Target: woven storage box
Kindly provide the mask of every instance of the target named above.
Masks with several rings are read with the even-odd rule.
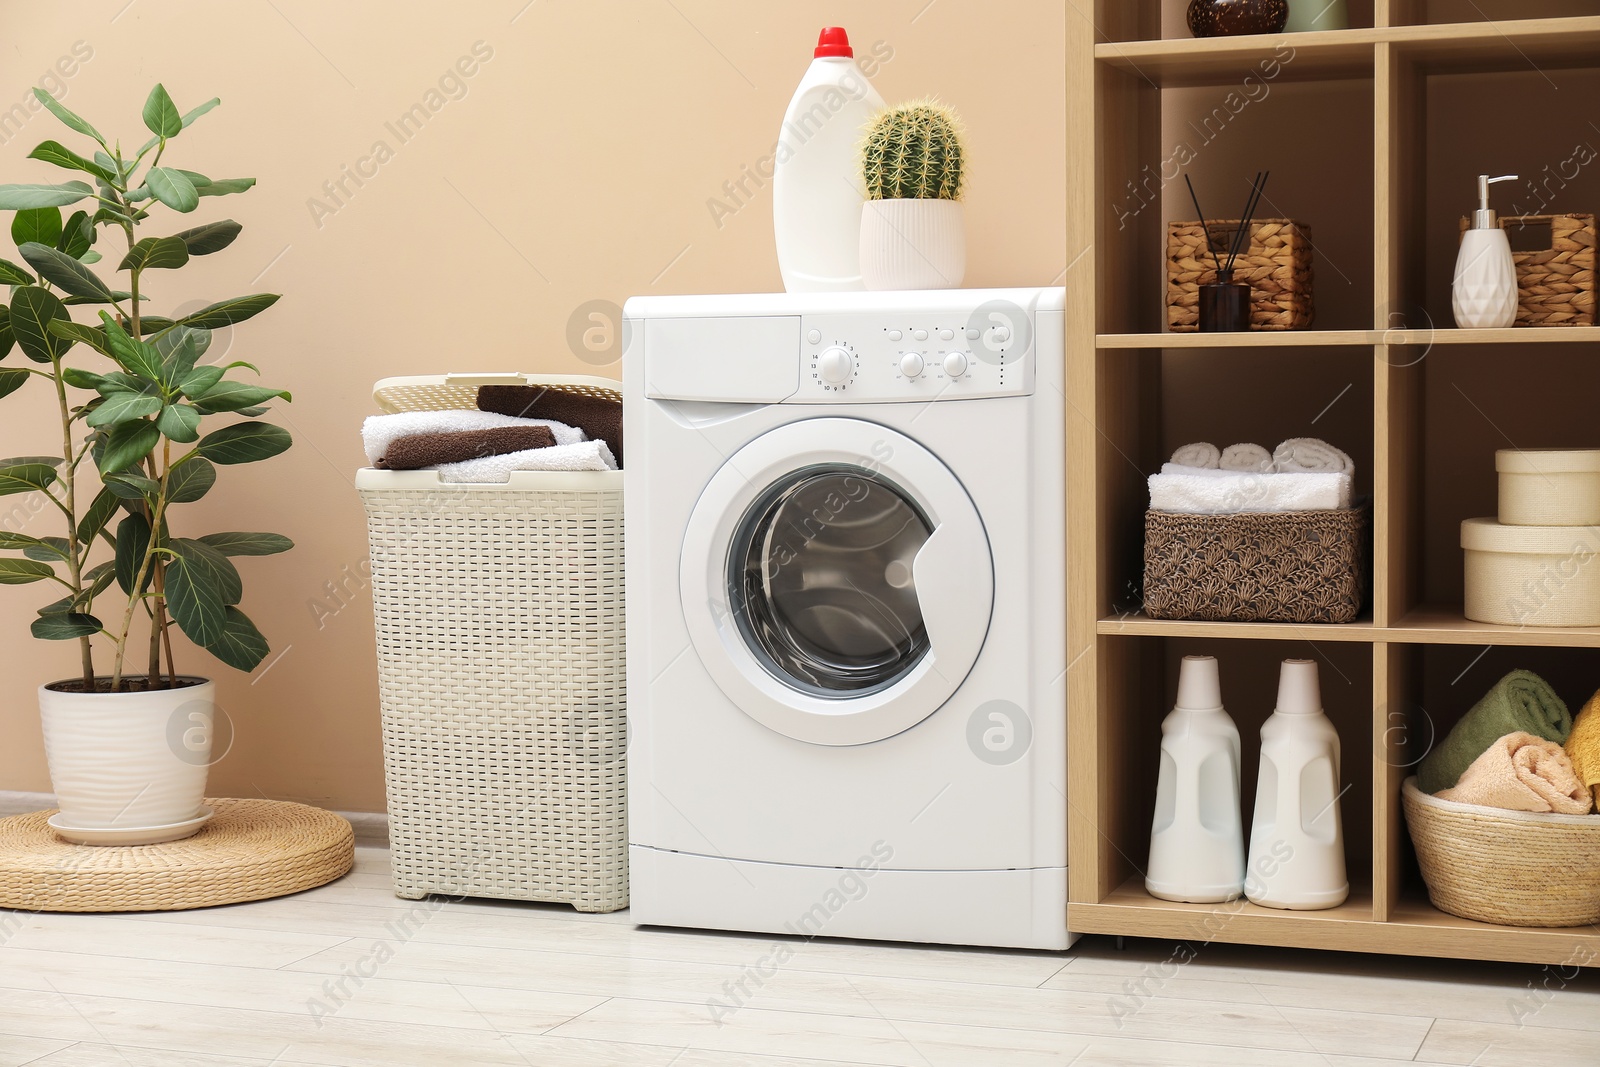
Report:
[[[445,485],[433,471],[363,470],[356,481],[368,518],[394,885],[398,896],[414,899],[432,893],[570,903],[580,911],[613,911],[628,905],[625,763],[626,758],[622,472],[514,472],[507,484]],[[379,383],[374,396],[386,411],[474,408],[478,385],[533,385],[618,399],[615,383],[603,378],[501,375],[390,379]]]
[[[1313,248],[1310,229],[1292,219],[1263,219],[1252,222],[1249,246],[1235,260],[1234,280],[1249,283],[1252,291],[1251,330],[1288,330],[1309,328],[1313,320]],[[1169,222],[1167,242],[1167,325],[1172,332],[1198,331],[1198,290],[1201,283],[1215,280],[1215,263],[1208,247],[1205,227],[1199,222]],[[1241,224],[1237,219],[1212,222],[1212,232],[1224,246]],[[1218,250],[1220,259],[1226,259],[1226,248]]]
[[[1600,525],[1600,449],[1561,450],[1553,449],[1501,449],[1496,451],[1496,468],[1498,475],[1498,516],[1500,522],[1508,525],[1549,526]]]
[[[1518,306],[1515,325],[1535,327],[1554,326],[1590,326],[1595,324],[1596,221],[1594,214],[1561,214],[1501,217],[1498,221],[1503,229],[1536,228],[1549,230],[1549,247],[1531,251],[1512,251],[1518,285]],[[1471,223],[1462,217],[1459,228],[1464,232]]]
[[[1460,539],[1464,554],[1464,614],[1469,620],[1513,626],[1600,626],[1600,526],[1506,526],[1490,518],[1475,518],[1462,521]]]
[[[1346,623],[1356,619],[1366,594],[1370,507],[1298,512],[1204,515],[1146,511],[1145,528],[1144,611],[1150,618],[1251,622]]]
[[[1432,904],[1443,912],[1474,920],[1523,927],[1567,927],[1600,923],[1600,816],[1521,812],[1448,801],[1419,791],[1414,777],[1406,779],[1402,789],[1404,813]]]

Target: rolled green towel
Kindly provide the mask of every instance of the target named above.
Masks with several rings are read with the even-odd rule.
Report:
[[[1528,670],[1514,670],[1499,681],[1468,711],[1443,740],[1424,759],[1418,767],[1419,788],[1430,795],[1455,786],[1466,769],[1501,736],[1521,731],[1562,745],[1572,730],[1572,717],[1567,706],[1542,678]]]

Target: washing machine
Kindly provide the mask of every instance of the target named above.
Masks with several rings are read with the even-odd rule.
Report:
[[[1048,949],[1067,948],[1066,707],[1063,289],[638,297],[625,305],[624,388],[631,909],[638,924],[819,936]]]

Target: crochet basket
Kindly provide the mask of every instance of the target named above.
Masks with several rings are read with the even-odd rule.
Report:
[[[589,912],[616,911],[628,904],[622,476],[621,472],[514,472],[508,484],[441,484],[436,472],[363,470],[356,481],[368,519],[394,886],[396,895],[413,900],[432,893],[561,902]],[[527,384],[619,399],[616,383],[600,377],[452,376],[380,381],[374,396],[385,411],[473,408],[479,385]]]
[[[1551,215],[1508,216],[1499,219],[1502,229],[1538,228],[1549,232],[1549,247],[1530,251],[1512,251],[1518,286],[1518,306],[1515,325],[1529,327],[1566,326],[1591,326],[1595,324],[1596,219],[1594,214],[1571,213]],[[1464,217],[1459,224],[1464,233],[1470,222]]]
[[[1353,509],[1212,515],[1182,514],[1147,510],[1145,521],[1144,613],[1151,618],[1249,622],[1346,623],[1356,619],[1365,601],[1371,508],[1365,504]]]
[[[1234,281],[1249,283],[1252,291],[1251,330],[1273,330],[1309,329],[1314,317],[1313,292],[1313,247],[1310,228],[1290,219],[1262,219],[1252,222],[1249,244],[1235,260]],[[1199,222],[1169,222],[1167,240],[1167,322],[1171,332],[1191,332],[1199,330],[1199,285],[1214,279],[1216,265],[1209,249],[1205,227]],[[1239,220],[1212,221],[1211,231],[1224,246],[1240,226]],[[1227,256],[1225,248],[1217,250],[1221,259]]]
[[[1520,927],[1556,927],[1585,926],[1600,922],[1600,815],[1566,815],[1513,811],[1449,801],[1420,791],[1413,776],[1404,782],[1402,792],[1404,814],[1432,904],[1440,910],[1468,919]]]

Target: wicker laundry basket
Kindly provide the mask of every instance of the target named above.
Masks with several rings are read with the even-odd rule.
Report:
[[[1600,815],[1567,815],[1513,811],[1446,800],[1421,792],[1412,776],[1402,784],[1404,814],[1432,904],[1440,910],[1465,918],[1520,927],[1562,927],[1590,925],[1600,921]]]
[[[627,906],[626,756],[622,473],[606,472],[514,472],[508,484],[442,484],[436,472],[363,469],[356,481],[368,518],[394,885],[397,895],[411,900],[432,893],[569,903],[579,911],[614,911]],[[453,375],[384,380],[374,390],[377,403],[388,412],[472,408],[480,385],[529,385],[618,399],[615,382],[576,376]]]
[[[1313,282],[1313,246],[1310,227],[1290,219],[1257,219],[1252,224],[1248,244],[1234,261],[1234,280],[1252,286],[1250,330],[1273,331],[1309,329],[1314,319]],[[1166,259],[1167,281],[1167,321],[1171,332],[1191,332],[1199,330],[1199,285],[1215,280],[1217,259],[1210,250],[1205,226],[1199,221],[1175,221],[1168,224]],[[1226,244],[1241,224],[1239,220],[1212,220],[1211,231],[1219,244]],[[1218,257],[1227,258],[1226,248],[1216,250]]]

